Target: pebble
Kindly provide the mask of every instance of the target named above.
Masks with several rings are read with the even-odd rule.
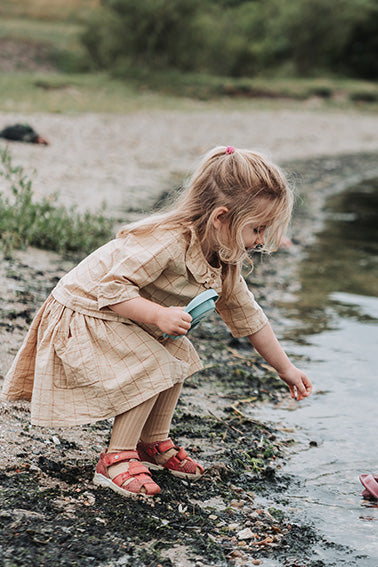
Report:
[[[249,527],[246,528],[237,533],[237,538],[238,536],[239,540],[243,540],[250,539],[255,537],[255,535]]]
[[[239,550],[235,549],[237,550],[233,550],[229,555],[231,557],[243,557],[243,553]]]
[[[230,505],[231,507],[236,508],[242,508],[244,506],[245,502],[244,500],[231,500]]]

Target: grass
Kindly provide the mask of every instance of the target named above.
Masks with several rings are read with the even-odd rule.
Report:
[[[73,50],[80,49],[79,35],[82,28],[81,24],[74,22],[46,21],[42,20],[31,20],[15,18],[1,18],[0,25],[0,39],[27,40],[50,45],[53,49],[66,49]]]
[[[29,245],[63,253],[70,253],[87,254],[110,239],[112,235],[113,220],[107,217],[102,213],[78,213],[74,207],[68,208],[56,204],[54,199],[45,198],[38,202],[33,199],[32,181],[22,167],[13,165],[11,156],[8,149],[0,150],[0,177],[4,182],[4,190],[0,192],[0,243],[6,256],[10,256],[15,248],[25,248]]]
[[[247,110],[253,108],[279,109],[284,108],[299,109],[304,103],[307,109],[312,108],[306,102],[315,98],[314,108],[341,110],[357,109],[363,111],[375,111],[378,106],[378,86],[356,81],[327,81],[287,80],[283,81],[258,79],[251,83],[251,87],[259,90],[260,94],[246,92],[222,95],[222,91],[234,83],[230,80],[226,83],[222,83],[221,78],[204,76],[198,77],[198,82],[190,81],[190,76],[176,77],[176,84],[168,83],[167,75],[161,75],[159,79],[150,83],[139,79],[124,79],[111,77],[106,73],[59,73],[5,72],[0,75],[0,110],[7,112],[21,112],[26,113],[37,112],[70,113],[92,112],[99,113],[126,113],[141,110],[155,110],[159,109],[186,110],[207,109],[210,104],[212,109]],[[331,89],[332,94],[325,97],[317,93],[323,88]],[[263,88],[267,94],[262,95]]]
[[[208,100],[227,97],[234,100],[238,98],[278,100],[287,99],[295,101],[304,101],[315,97],[334,105],[349,104],[355,102],[368,103],[373,102],[378,103],[378,84],[373,82],[349,79],[323,78],[290,78],[270,77],[236,78],[190,73],[181,73],[177,71],[154,72],[126,69],[120,70],[118,76],[133,81],[142,88],[148,88],[171,95],[188,97],[197,99]]]
[[[57,113],[104,112],[125,113],[145,109],[179,109],[188,110],[201,104],[184,98],[139,88],[134,82],[111,78],[105,73],[33,73],[16,73],[11,72],[0,74],[0,110],[8,112],[48,112]]]
[[[329,108],[376,110],[378,106],[378,85],[374,82],[328,78],[307,79],[293,78],[233,78],[189,73],[185,74],[175,71],[156,72],[137,69],[119,68],[116,78],[104,72],[87,72],[90,67],[79,38],[85,19],[89,12],[99,5],[100,0],[28,0],[2,0],[0,7],[0,41],[6,39],[16,42],[18,46],[24,41],[27,56],[30,42],[51,49],[51,61],[56,65],[56,72],[38,74],[25,71],[0,73],[0,110],[18,112],[114,112],[121,113],[144,109],[171,108],[187,110],[207,101],[230,108],[260,107],[267,108],[284,107],[297,108],[302,101],[315,99],[322,109]]]
[[[82,21],[88,15],[89,11],[99,6],[101,0],[8,0],[2,0],[0,4],[0,17],[5,17],[36,20],[53,21]]]

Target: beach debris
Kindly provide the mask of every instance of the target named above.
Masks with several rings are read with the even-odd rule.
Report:
[[[29,143],[44,145],[49,145],[48,141],[37,133],[29,124],[17,124],[19,123],[7,126],[2,130],[0,132],[0,137],[9,141],[13,141]]]

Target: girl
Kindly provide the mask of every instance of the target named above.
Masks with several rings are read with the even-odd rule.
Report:
[[[235,337],[247,336],[251,343],[288,385],[293,398],[301,400],[311,394],[311,383],[307,376],[291,363],[278,342],[263,311],[256,302],[241,275],[241,265],[249,250],[260,246],[269,251],[277,248],[284,235],[292,211],[292,194],[281,171],[264,157],[254,152],[227,147],[217,147],[207,154],[190,180],[186,190],[172,210],[124,227],[115,239],[95,251],[61,279],[36,316],[5,381],[2,397],[9,400],[31,398],[31,420],[33,424],[56,427],[84,424],[115,416],[109,446],[100,456],[93,481],[126,496],[159,494],[160,488],[152,479],[150,470],[165,468],[180,478],[197,479],[204,473],[203,467],[188,456],[183,448],[175,446],[169,436],[171,419],[185,378],[202,368],[199,358],[186,335],[191,325],[191,317],[183,307],[202,291],[211,287],[220,295],[215,308]],[[175,340],[163,334],[182,337]]]

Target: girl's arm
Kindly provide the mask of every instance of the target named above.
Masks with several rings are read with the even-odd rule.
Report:
[[[247,337],[254,347],[272,367],[274,367],[282,380],[288,384],[292,398],[301,400],[310,395],[312,388],[311,382],[307,375],[293,365],[282,348],[271,327],[268,321],[264,327],[257,332]]]
[[[165,307],[141,297],[137,297],[132,299],[124,301],[120,303],[108,306],[109,308],[123,317],[138,322],[155,325],[160,328],[163,333],[176,336],[185,335],[190,328],[192,318],[190,314],[184,311],[184,307]]]

